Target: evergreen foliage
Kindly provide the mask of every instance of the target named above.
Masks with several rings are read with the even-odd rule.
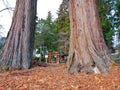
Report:
[[[3,28],[1,24],[0,27],[0,48],[1,50],[4,45],[6,38],[2,36],[1,28],[2,29]]]
[[[70,27],[69,13],[68,6],[68,0],[63,0],[63,1],[60,6],[58,12],[58,17],[55,22],[57,27],[58,37],[58,50],[64,52],[66,54],[68,54],[69,46],[69,41]]]
[[[118,21],[116,26],[118,27],[119,33],[119,40],[120,38],[120,0],[118,0],[116,4],[116,10],[117,8],[116,12],[116,16],[117,14],[118,20],[116,21]]]
[[[113,17],[110,12],[112,10],[111,6],[110,2],[111,4],[111,0],[98,0],[98,7],[100,19],[102,28],[105,41],[109,49],[112,48],[112,42],[113,38],[112,37],[114,33],[114,28],[113,24],[112,20],[113,22]]]
[[[40,46],[44,47],[42,46],[46,46],[49,52],[50,51],[58,51],[60,50],[64,52],[68,52],[69,47],[68,43],[69,45],[69,35],[70,27],[69,23],[70,25],[69,19],[68,4],[68,0],[63,0],[63,1],[60,6],[57,15],[58,13],[58,18],[57,18],[54,20],[53,21],[52,15],[50,11],[49,10],[48,15],[46,19],[41,19],[37,20],[36,32],[35,39],[35,48],[39,48]]]
[[[56,21],[58,28],[58,32],[66,32],[70,30],[70,27],[69,22],[70,24],[69,17],[68,4],[68,0],[63,0],[63,1],[59,8],[58,13],[58,19],[57,17]]]
[[[4,37],[0,37],[0,49],[2,49],[4,45],[6,38]]]
[[[98,4],[99,13],[101,22],[101,24],[103,31],[104,38],[108,47],[110,48],[108,49],[111,49],[113,44],[112,41],[113,40],[112,36],[113,36],[115,32],[119,32],[115,30],[118,30],[119,29],[120,23],[120,12],[119,14],[120,8],[119,9],[120,4],[120,0],[97,0],[99,1]]]
[[[35,41],[35,46],[33,47],[37,48],[42,47],[47,47],[47,50],[50,51],[56,51],[57,49],[57,43],[55,43],[57,39],[57,36],[55,32],[54,31],[54,26],[55,28],[54,23],[52,19],[52,15],[50,11],[49,10],[48,15],[46,19],[39,19],[37,22],[36,28]]]

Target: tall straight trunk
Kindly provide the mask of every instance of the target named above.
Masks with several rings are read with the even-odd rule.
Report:
[[[67,63],[68,72],[71,73],[85,72],[86,73],[97,73],[101,72],[106,73],[109,71],[109,64],[111,60],[109,53],[104,41],[102,31],[100,24],[100,21],[98,13],[97,4],[97,0],[69,0],[69,6],[70,24],[71,31],[70,42],[70,46],[69,55]]]
[[[14,69],[29,68],[31,63],[32,54],[34,41],[35,24],[36,12],[37,0],[17,0],[16,3],[16,5],[13,17],[11,26],[9,31],[8,34],[6,42],[2,51],[0,54],[0,68],[8,68],[10,67]]]

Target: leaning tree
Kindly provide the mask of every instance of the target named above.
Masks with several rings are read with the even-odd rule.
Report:
[[[70,40],[70,46],[69,55],[67,63],[68,72],[73,74],[76,73],[80,72],[89,73],[100,73],[98,72],[107,73],[109,70],[109,65],[111,61],[110,54],[109,56],[108,50],[106,46],[105,42],[103,38],[102,30],[100,25],[100,21],[98,13],[97,4],[98,0],[69,0],[69,6],[70,24],[71,31]]]
[[[4,47],[0,53],[0,68],[4,68],[8,69],[9,67],[15,69],[29,68],[31,64],[32,53],[33,49],[35,27],[35,23],[36,13],[37,0],[17,0],[16,3],[16,5],[13,17],[11,26],[7,36],[7,39],[5,43]]]

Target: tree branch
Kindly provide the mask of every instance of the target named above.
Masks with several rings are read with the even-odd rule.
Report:
[[[6,10],[10,10],[13,11],[13,8],[9,7],[10,8],[5,8],[1,10],[0,11],[1,12]]]

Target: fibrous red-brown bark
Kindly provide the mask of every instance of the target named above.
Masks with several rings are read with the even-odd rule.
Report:
[[[109,55],[108,50],[105,44],[102,33],[102,30],[100,26],[100,21],[97,8],[97,0],[69,0],[69,6],[70,24],[71,31],[70,42],[70,47],[68,60],[67,64],[68,72],[71,73],[85,72],[86,73],[96,73],[101,72],[106,73],[110,70],[109,69],[108,67],[111,59]]]
[[[12,22],[7,38],[5,45],[1,53],[0,54],[0,68],[8,68],[10,67],[14,69],[29,68],[30,66],[32,55],[34,39],[35,24],[36,12],[37,0],[17,0],[16,3],[16,5],[13,17]]]

